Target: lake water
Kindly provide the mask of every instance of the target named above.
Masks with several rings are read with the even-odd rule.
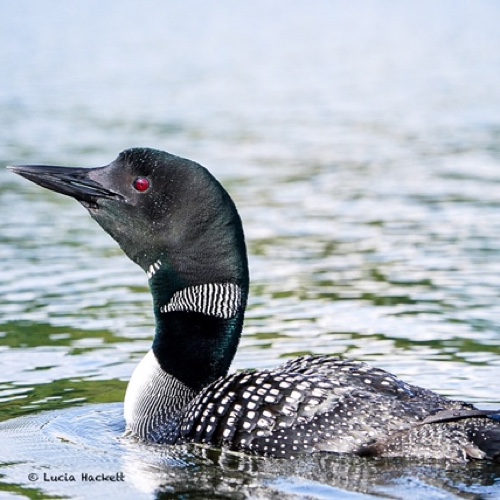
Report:
[[[106,165],[128,146],[151,146],[199,161],[223,182],[240,209],[249,248],[252,284],[244,334],[232,369],[268,368],[301,353],[330,353],[356,358],[387,369],[412,383],[488,408],[500,407],[500,4],[495,1],[263,1],[83,1],[0,1],[0,165],[30,163],[88,166]],[[0,498],[107,498],[375,498],[500,498],[500,465],[474,463],[462,465],[418,463],[321,456],[291,463],[238,456],[212,450],[143,448],[119,440],[123,427],[121,403],[131,371],[152,343],[153,319],[146,277],[74,201],[44,190],[0,168],[0,421]],[[123,474],[124,481],[95,483],[83,480],[81,474]]]

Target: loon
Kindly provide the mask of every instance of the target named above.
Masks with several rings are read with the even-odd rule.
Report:
[[[401,457],[463,461],[478,459],[500,461],[500,411],[481,410],[465,402],[448,399],[428,390],[404,382],[392,374],[361,362],[323,355],[307,355],[291,360],[272,370],[228,372],[240,339],[249,289],[247,254],[241,219],[230,196],[218,181],[201,165],[159,150],[144,148],[124,150],[109,166],[94,168],[73,168],[56,166],[26,165],[9,167],[14,172],[41,186],[74,198],[82,204],[102,228],[113,237],[128,257],[146,272],[152,294],[156,329],[151,349],[134,370],[126,391],[124,406],[126,434],[142,441],[163,444],[199,443],[253,455],[292,459],[304,454],[323,452],[340,453],[372,457]]]

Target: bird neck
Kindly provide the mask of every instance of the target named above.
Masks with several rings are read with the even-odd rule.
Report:
[[[248,290],[248,282],[215,281],[193,284],[180,283],[172,272],[155,265],[147,270],[152,294],[156,325],[156,330],[152,349],[159,364],[164,371],[192,390],[198,391],[218,378],[227,374],[238,345],[242,329]]]
[[[182,284],[178,277],[158,260],[147,268],[156,319],[156,330],[152,348],[135,369],[128,386],[125,398],[125,415],[128,430],[144,439],[153,439],[156,432],[161,432],[164,442],[175,442],[178,431],[178,415],[189,401],[203,388],[220,377],[226,375],[237,348],[241,333],[248,290],[248,281],[245,273],[240,284],[228,281],[203,283],[192,285]]]

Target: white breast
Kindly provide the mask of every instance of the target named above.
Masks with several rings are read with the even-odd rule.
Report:
[[[127,388],[124,404],[124,415],[127,425],[127,430],[146,440],[151,431],[161,426],[176,416],[186,403],[191,400],[195,393],[185,385],[174,377],[165,372],[161,367],[153,351],[151,349],[144,357],[135,369]]]

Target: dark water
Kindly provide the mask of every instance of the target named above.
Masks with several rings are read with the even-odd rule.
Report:
[[[292,356],[306,352],[340,354],[376,364],[414,383],[489,408],[500,406],[500,7],[497,1],[342,2],[228,1],[120,2],[0,1],[0,164],[40,163],[94,166],[106,164],[127,146],[152,146],[199,161],[219,177],[237,203],[245,225],[250,257],[252,288],[244,335],[233,369],[271,367]],[[500,498],[500,466],[473,463],[464,465],[370,461],[346,457],[323,457],[287,463],[190,448],[168,450],[122,442],[121,400],[131,371],[150,345],[153,325],[146,279],[77,203],[36,187],[0,168],[0,421],[0,498],[28,497],[215,498]],[[84,483],[81,473],[125,474],[123,482]],[[75,475],[75,481],[43,480],[43,473]]]

